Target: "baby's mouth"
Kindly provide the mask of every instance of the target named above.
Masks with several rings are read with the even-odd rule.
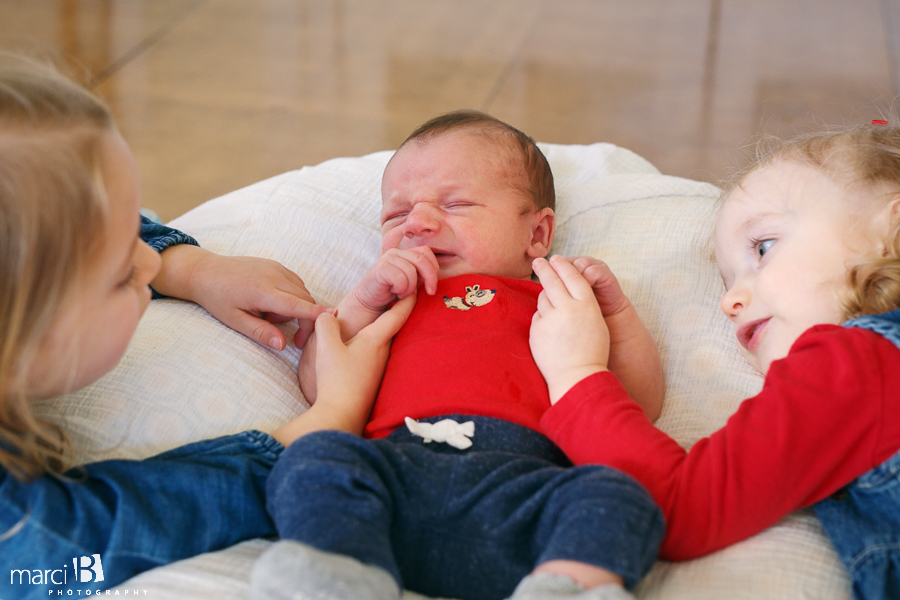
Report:
[[[434,255],[439,261],[443,259],[449,259],[455,257],[455,253],[446,250],[431,248]]]

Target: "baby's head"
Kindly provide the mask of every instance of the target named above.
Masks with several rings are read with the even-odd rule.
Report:
[[[437,117],[422,125],[404,141],[385,169],[382,184],[382,253],[391,248],[430,247],[438,260],[440,278],[472,273],[521,278],[530,277],[532,259],[548,255],[553,238],[555,197],[552,174],[547,160],[531,138],[520,131],[488,115],[474,111],[459,111]]]
[[[137,179],[131,153],[116,130],[110,112],[100,100],[47,67],[20,57],[0,56],[0,333],[0,464],[22,478],[60,466],[62,439],[57,429],[33,416],[31,401],[77,389],[95,380],[118,362],[150,297],[146,284],[159,268],[158,256],[137,239],[139,227]]]
[[[765,374],[773,361],[784,357],[802,332],[817,324],[837,324],[855,316],[885,312],[900,307],[900,127],[874,125],[804,136],[784,143],[766,153],[741,175],[727,192],[715,227],[715,254],[726,289],[720,307],[737,326],[737,337],[751,364]]]

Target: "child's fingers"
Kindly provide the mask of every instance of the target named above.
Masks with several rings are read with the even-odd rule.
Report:
[[[286,268],[282,266],[285,272],[285,275],[290,282],[294,285],[301,289],[308,295],[310,295],[310,301],[314,301],[313,300],[301,277],[291,270]]]
[[[416,294],[414,293],[399,300],[388,310],[383,313],[372,323],[364,328],[365,335],[377,343],[383,343],[388,341],[396,335],[404,324],[409,316],[416,302]]]
[[[236,310],[227,314],[227,317],[221,319],[224,323],[233,329],[247,336],[261,344],[279,351],[285,348],[286,343],[286,339],[284,335],[276,326],[261,318],[256,317],[240,310]]]
[[[298,322],[299,326],[294,335],[294,340],[295,346],[299,349],[304,348],[315,327],[315,322],[308,320],[299,320]],[[329,314],[333,316],[333,313],[322,313],[325,314]]]
[[[271,323],[277,323],[275,324],[285,323],[294,320],[292,317],[282,315],[272,312],[262,312],[260,316],[265,320]]]
[[[286,292],[277,292],[268,295],[259,301],[259,305],[252,308],[263,312],[290,319],[309,320],[314,320],[321,314],[325,312],[334,312],[333,308],[312,302],[312,297],[307,294],[302,297]]]
[[[542,317],[547,316],[550,311],[554,308],[550,300],[549,301],[546,290],[542,290],[538,297],[537,306],[537,310],[536,314],[540,314]]]
[[[571,299],[572,297],[565,284],[557,271],[546,259],[538,258],[533,261],[533,270],[538,277],[543,287],[542,295],[544,295],[547,302],[552,306],[559,306],[564,302]]]
[[[317,337],[316,344],[317,362],[325,357],[333,355],[338,346],[343,346],[344,344],[341,334],[340,325],[337,319],[333,314],[327,313],[323,313],[314,321],[314,329]]]
[[[321,344],[323,340],[326,345],[331,344],[336,341],[343,343],[340,331],[340,325],[336,317],[329,313],[323,313],[314,321],[314,328],[318,338],[318,343]]]
[[[557,255],[553,255],[550,260],[550,265],[555,271],[561,281],[564,285],[569,296],[577,300],[585,300],[594,298],[594,292],[591,286],[582,274],[565,258]],[[556,300],[551,296],[550,300],[556,304]]]

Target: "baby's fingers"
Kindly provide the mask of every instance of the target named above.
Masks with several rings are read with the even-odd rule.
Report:
[[[384,281],[389,287],[390,293],[400,298],[404,297],[415,291],[418,282],[417,269],[413,263],[402,257],[390,257],[384,264],[382,274]]]
[[[415,249],[418,255],[414,264],[423,284],[425,291],[430,295],[434,294],[437,286],[438,274],[440,267],[436,257],[431,249],[427,247],[423,247]]]

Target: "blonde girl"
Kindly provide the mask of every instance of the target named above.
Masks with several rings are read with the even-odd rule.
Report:
[[[876,124],[807,136],[781,144],[748,168],[726,194],[715,227],[715,256],[726,288],[720,309],[735,323],[737,340],[751,364],[766,376],[762,392],[744,402],[724,427],[686,450],[653,426],[605,367],[596,350],[572,344],[587,321],[602,321],[594,303],[582,301],[586,283],[566,261],[538,262],[535,268],[548,294],[541,317],[555,320],[557,327],[541,329],[538,344],[565,355],[563,371],[587,364],[594,372],[576,384],[583,393],[562,395],[545,418],[546,434],[560,445],[574,463],[599,462],[624,470],[644,484],[664,510],[668,531],[660,555],[671,560],[691,559],[756,534],[796,509],[812,505],[851,576],[855,599],[898,598],[900,581],[900,403],[900,126]],[[536,355],[539,366],[552,364]]]
[[[314,303],[299,277],[279,264],[261,259],[219,256],[200,249],[189,235],[139,218],[139,192],[134,160],[104,103],[49,68],[23,58],[3,55],[0,59],[0,568],[0,598],[11,599],[94,591],[117,584],[143,570],[250,538],[275,533],[263,501],[265,477],[286,444],[309,430],[346,427],[359,399],[372,397],[389,340],[404,319],[405,304],[346,345],[340,343],[334,319]],[[192,444],[143,461],[108,461],[90,464],[69,473],[71,449],[62,430],[37,418],[31,408],[33,400],[62,394],[92,383],[118,363],[151,297],[151,284],[155,293],[196,301],[229,326],[279,351],[286,344],[283,334],[269,322],[296,318],[308,324],[321,313],[321,334],[329,339],[320,374],[329,380],[327,395],[305,414],[272,433],[251,431]],[[99,555],[102,570],[82,584],[75,573],[74,557]],[[302,327],[296,342],[302,346],[310,327]]]

